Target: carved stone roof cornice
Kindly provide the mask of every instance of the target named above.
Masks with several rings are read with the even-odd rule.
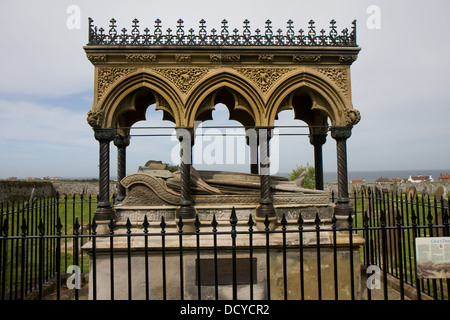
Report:
[[[214,48],[191,48],[187,49],[179,48],[168,48],[164,49],[146,48],[132,48],[128,47],[116,48],[97,46],[84,46],[89,61],[96,66],[114,65],[159,66],[178,66],[182,65],[191,66],[202,66],[237,65],[241,66],[250,65],[324,65],[351,65],[357,58],[360,48],[304,48],[295,50],[284,48],[260,48],[257,50],[250,48],[226,48],[222,49]]]

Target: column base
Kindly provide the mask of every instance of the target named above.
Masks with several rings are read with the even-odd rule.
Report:
[[[94,214],[96,221],[109,221],[114,218],[115,214],[115,212],[114,210],[109,203],[105,204],[99,203],[97,209]]]
[[[194,224],[196,215],[196,211],[194,207],[190,206],[182,206],[177,210],[175,219],[177,226],[178,230],[179,228],[179,221],[181,217],[183,223],[182,228],[183,232],[194,232],[195,230]]]
[[[336,217],[337,221],[337,227],[341,227],[345,228],[348,227],[348,222],[347,220],[349,216],[353,213],[353,208],[348,199],[344,199],[340,200],[338,199],[334,209],[334,213]]]
[[[182,206],[178,208],[176,215],[177,219],[181,217],[184,220],[195,219],[196,213],[196,211],[194,207],[190,206]]]
[[[269,222],[269,229],[272,230],[275,228],[276,222],[276,214],[275,209],[272,203],[261,203],[257,209],[256,210],[256,216],[257,228],[263,230],[265,229],[265,223],[266,217],[268,218]]]

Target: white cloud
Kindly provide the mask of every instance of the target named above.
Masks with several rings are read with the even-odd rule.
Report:
[[[76,146],[85,146],[90,145],[90,141],[93,135],[91,130],[86,121],[86,113],[76,112],[60,107],[49,107],[26,101],[20,101],[0,100],[0,122],[3,132],[0,142],[12,141],[34,143],[43,143],[63,145],[68,144]]]
[[[90,167],[95,169],[96,165],[97,144],[93,137],[92,129],[87,125],[85,113],[76,112],[60,107],[50,107],[25,101],[2,100],[0,102],[0,125],[2,129],[2,134],[0,138],[0,147],[5,151],[0,156],[2,165],[0,169],[0,177],[7,177],[11,175],[17,175],[21,177],[32,176],[60,175],[69,176],[86,176],[81,172]],[[89,158],[91,162],[93,156],[93,162],[89,163],[85,162]],[[90,174],[96,173],[89,168]]]

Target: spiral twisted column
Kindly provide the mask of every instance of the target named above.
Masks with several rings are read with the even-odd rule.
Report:
[[[181,178],[180,191],[180,206],[177,212],[177,218],[182,217],[183,221],[186,221],[186,219],[195,219],[195,210],[192,205],[191,196],[191,182],[190,175],[192,163],[192,148],[194,141],[194,128],[186,127],[188,128],[176,128],[176,132],[177,138],[180,143],[180,174]]]
[[[271,193],[270,178],[269,142],[272,136],[272,128],[268,128],[257,128],[258,133],[260,149],[260,205],[257,210],[256,214],[257,218],[264,219],[267,215],[270,219],[275,217],[275,210],[273,206],[273,201]]]
[[[323,163],[322,146],[325,144],[327,135],[325,132],[320,134],[314,134],[309,136],[310,142],[314,147],[314,156],[315,178],[315,188],[319,190],[324,190],[323,173]]]
[[[124,200],[126,195],[126,191],[125,187],[121,184],[121,180],[126,177],[126,149],[130,143],[130,136],[116,135],[114,139],[114,144],[117,148],[117,176],[118,180],[117,185],[117,194],[116,201],[120,203]]]
[[[116,130],[112,128],[94,128],[94,135],[96,140],[99,141],[99,199],[96,212],[95,210],[95,217],[97,221],[104,220],[109,220],[113,217],[114,211],[110,204],[109,199],[110,165],[110,143],[114,138],[116,134]]]
[[[253,174],[258,174],[259,170],[258,169],[259,164],[258,163],[258,146],[259,144],[258,139],[258,135],[256,129],[252,128],[248,128],[247,130],[246,128],[246,142],[250,149],[249,148],[250,154],[250,172]]]
[[[351,136],[351,126],[344,126],[340,127],[331,127],[331,134],[332,138],[336,140],[337,152],[337,160],[338,182],[338,195],[337,202],[335,208],[335,213],[337,218],[342,220],[347,218],[352,211],[352,207],[349,200],[348,187],[347,154],[346,143],[347,139]]]

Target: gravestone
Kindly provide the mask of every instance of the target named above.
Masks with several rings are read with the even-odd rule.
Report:
[[[408,186],[407,193],[407,200],[413,201],[412,200],[416,197],[417,192],[415,187],[414,186],[410,186],[409,188]]]
[[[439,186],[436,191],[436,197],[438,201],[441,201],[441,197],[443,199],[444,203],[448,203],[447,194],[448,192],[445,186]],[[447,204],[444,205],[447,206]]]

